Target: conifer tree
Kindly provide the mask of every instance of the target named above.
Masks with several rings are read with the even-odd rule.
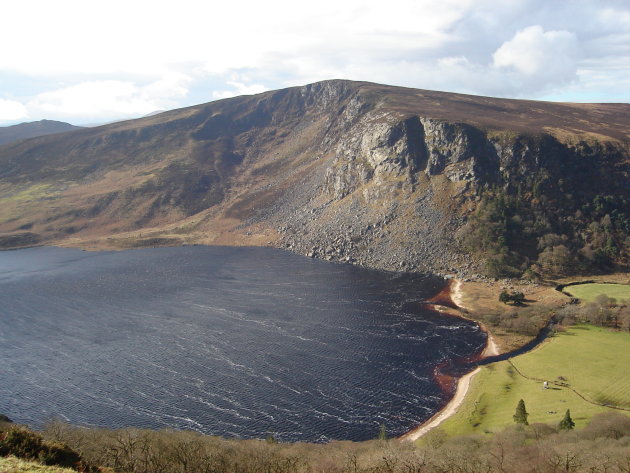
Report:
[[[559,429],[562,430],[571,430],[574,428],[575,424],[570,415],[570,411],[568,408],[563,419],[562,420],[559,424]]]
[[[527,421],[528,416],[523,399],[521,399],[518,403],[515,413],[513,416],[514,422],[518,423],[516,424],[521,424],[528,425],[528,419]]]

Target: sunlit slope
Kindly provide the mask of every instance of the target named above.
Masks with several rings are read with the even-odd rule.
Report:
[[[583,301],[593,301],[600,295],[604,295],[616,299],[618,303],[624,300],[630,300],[630,286],[623,284],[603,284],[594,283],[590,284],[582,284],[570,286],[565,288],[564,291]]]
[[[456,414],[439,426],[450,434],[481,432],[495,432],[514,424],[513,417],[519,399],[525,402],[530,424],[538,422],[558,424],[568,408],[577,427],[583,427],[592,416],[598,413],[612,411],[630,414],[630,372],[627,368],[630,364],[630,334],[589,326],[578,326],[560,333],[547,341],[540,348],[511,360],[484,366],[472,381],[468,395]],[[597,403],[614,405],[629,410],[620,410],[602,406]],[[543,389],[543,379],[549,382],[549,389]]]
[[[12,248],[44,243],[92,248],[119,248],[173,244],[275,245],[326,259],[349,261],[383,269],[429,270],[444,273],[469,266],[470,259],[457,248],[453,237],[478,205],[483,189],[501,188],[520,193],[561,215],[552,215],[555,222],[576,214],[576,209],[566,209],[565,201],[586,206],[604,189],[624,198],[629,170],[630,104],[572,104],[503,99],[396,87],[360,82],[334,80],[209,103],[138,119],[0,145],[0,248]],[[537,257],[535,246],[519,245],[528,259]]]

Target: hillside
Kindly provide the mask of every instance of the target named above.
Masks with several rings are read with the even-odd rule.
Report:
[[[76,427],[52,422],[43,433],[45,443],[59,446],[64,444],[79,453],[84,462],[79,471],[89,471],[142,473],[159,472],[170,473],[211,471],[216,473],[273,472],[278,473],[343,472],[366,473],[380,472],[399,473],[422,472],[432,473],[455,472],[531,472],[552,473],[561,471],[580,472],[626,472],[628,468],[628,442],[630,438],[630,419],[620,414],[609,413],[596,415],[585,428],[567,432],[557,430],[557,425],[534,423],[528,427],[514,426],[492,435],[448,438],[441,430],[428,435],[422,445],[383,439],[364,442],[332,442],[324,444],[294,443],[278,443],[271,436],[266,440],[239,440],[205,436],[192,431],[123,429],[117,430]],[[49,473],[67,473],[73,471],[0,456],[0,472]]]
[[[80,129],[81,128],[68,123],[50,120],[39,120],[41,121],[23,123],[4,127],[0,127],[0,145],[8,144],[12,142],[26,139]]]
[[[464,402],[456,414],[439,426],[450,434],[464,434],[494,432],[513,424],[512,415],[519,399],[524,399],[527,405],[530,423],[557,424],[569,408],[578,429],[587,424],[597,413],[614,412],[630,416],[628,387],[630,380],[624,368],[624,359],[630,358],[630,353],[627,349],[630,339],[630,335],[623,331],[615,332],[604,328],[585,325],[580,325],[560,332],[534,351],[503,361],[484,366],[474,377]],[[549,380],[550,389],[541,389],[542,380]]]
[[[534,264],[534,271],[563,272],[590,265],[604,266],[627,261],[629,212],[630,104],[568,104],[488,98],[345,81],[327,81],[299,87],[228,99],[129,121],[0,146],[0,245],[6,248],[45,243],[98,248],[117,248],[169,244],[274,245],[314,257],[360,263],[371,267],[471,274],[479,271],[519,274]]]

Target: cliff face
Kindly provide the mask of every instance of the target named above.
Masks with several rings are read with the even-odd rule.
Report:
[[[373,267],[398,270],[430,270],[445,273],[472,274],[485,268],[481,257],[469,254],[458,242],[456,236],[487,190],[493,189],[526,199],[541,198],[551,214],[544,218],[571,219],[574,212],[600,194],[628,195],[629,156],[627,143],[620,141],[572,137],[575,141],[562,142],[547,133],[520,133],[509,130],[492,130],[482,127],[430,118],[419,115],[407,116],[396,113],[386,113],[378,106],[344,121],[347,126],[335,134],[339,139],[320,154],[331,156],[325,163],[325,172],[316,178],[322,183],[299,188],[318,190],[294,195],[281,208],[294,208],[288,212],[282,212],[278,229],[286,246],[300,253],[331,260],[350,261]],[[571,200],[558,209],[558,193]],[[528,254],[524,246],[525,258],[534,263],[536,254]],[[534,234],[528,246],[536,248],[537,238]],[[540,235],[555,231],[551,226]]]
[[[584,203],[603,191],[628,196],[630,105],[590,106],[491,99],[343,81],[328,81],[307,86],[230,99],[141,119],[30,140],[0,148],[0,243],[14,248],[22,241],[101,247],[119,247],[186,243],[275,245],[314,257],[359,263],[376,268],[474,273],[479,265],[454,238],[489,188],[530,199],[543,196],[556,206],[553,196],[561,191]]]

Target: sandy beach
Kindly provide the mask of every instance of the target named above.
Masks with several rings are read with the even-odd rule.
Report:
[[[454,280],[451,287],[451,299],[456,305],[462,309],[469,310],[463,303],[463,295],[462,286],[463,284],[461,280]]]
[[[455,395],[438,413],[419,426],[398,438],[402,441],[412,441],[416,440],[438,426],[445,420],[457,412],[467,394],[472,378],[479,372],[480,368],[479,367],[458,379]],[[453,303],[462,310],[468,310],[463,303],[462,281],[458,280],[454,280],[451,286],[450,296]],[[486,347],[482,353],[482,358],[499,354],[499,350],[491,333],[480,323],[476,321],[488,336]]]
[[[423,424],[400,437],[400,441],[412,441],[416,440],[427,433],[431,430],[439,425],[445,420],[456,412],[464,400],[469,387],[471,379],[479,372],[480,368],[479,367],[474,370],[461,377],[458,381],[456,393],[448,404],[435,415]]]

